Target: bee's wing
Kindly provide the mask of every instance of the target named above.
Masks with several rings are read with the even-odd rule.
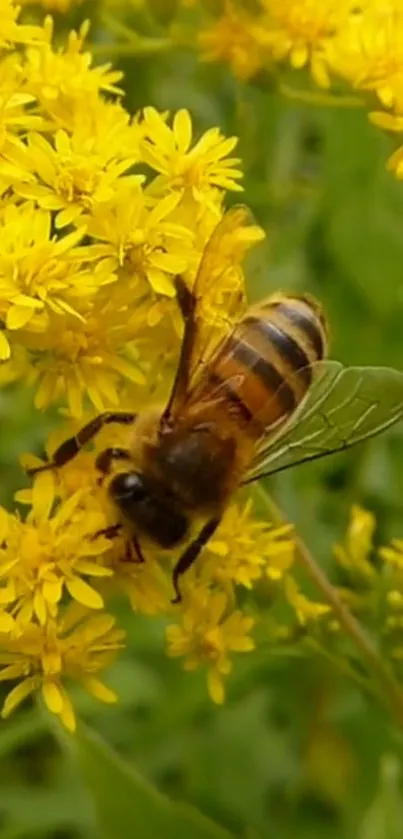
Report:
[[[248,483],[299,464],[341,451],[367,439],[386,429],[403,417],[403,373],[395,369],[383,367],[345,367],[337,361],[317,362],[314,382],[300,407],[282,429],[273,435],[268,429],[267,436],[261,439],[254,459],[244,481]]]
[[[193,381],[206,360],[213,355],[217,345],[231,329],[245,307],[244,280],[241,264],[247,248],[260,228],[256,227],[252,214],[246,206],[237,205],[226,212],[215,228],[205,248],[193,288],[196,306],[196,334],[191,363],[191,377]]]
[[[180,360],[169,402],[164,415],[164,420],[169,415],[175,414],[190,397],[190,393],[194,390],[206,364],[213,355],[218,345],[232,329],[245,307],[243,274],[241,263],[247,249],[255,242],[263,238],[263,231],[256,225],[249,209],[242,205],[236,205],[225,213],[214,229],[203,252],[193,288],[186,291],[193,299],[193,313],[185,323],[185,329]]]

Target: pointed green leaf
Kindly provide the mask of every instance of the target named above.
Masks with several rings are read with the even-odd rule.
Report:
[[[59,731],[58,735],[64,749],[70,752],[80,769],[93,798],[103,839],[125,839],[136,836],[142,839],[197,839],[231,839],[230,834],[189,805],[173,802],[160,793],[136,771],[135,767],[123,760],[98,734],[81,725],[76,735],[71,736]]]

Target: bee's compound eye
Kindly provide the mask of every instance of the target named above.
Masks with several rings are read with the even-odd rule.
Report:
[[[137,473],[134,472],[130,473],[121,473],[115,476],[111,482],[110,487],[110,491],[114,498],[118,501],[122,500],[139,501],[143,500],[147,494],[142,476]]]

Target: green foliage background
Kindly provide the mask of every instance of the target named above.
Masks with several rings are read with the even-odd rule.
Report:
[[[177,661],[167,660],[163,653],[163,626],[158,621],[121,614],[129,631],[129,649],[111,671],[110,684],[121,696],[119,707],[103,709],[82,694],[75,695],[79,715],[129,762],[127,767],[91,734],[82,730],[74,743],[54,729],[39,708],[29,706],[0,726],[0,839],[152,839],[156,837],[210,839],[233,836],[262,839],[401,839],[403,818],[400,773],[403,741],[384,711],[361,694],[324,657],[291,652],[287,658],[264,646],[238,661],[228,686],[228,701],[223,709],[214,707],[207,696],[202,675],[183,674]],[[160,109],[189,108],[197,133],[217,124],[226,135],[237,134],[245,175],[245,199],[268,234],[267,244],[257,251],[249,266],[249,292],[254,299],[278,289],[310,290],[322,300],[333,326],[333,356],[347,363],[389,364],[403,369],[403,187],[384,167],[393,142],[368,124],[365,108],[313,107],[278,95],[270,78],[246,85],[236,82],[226,69],[200,65],[192,53],[184,50],[113,60],[125,70],[126,106],[132,111],[150,104]],[[330,567],[333,543],[341,539],[353,501],[377,512],[379,541],[402,536],[403,434],[398,428],[358,451],[291,472],[268,487],[324,566]],[[31,394],[14,387],[0,393],[0,501],[11,506],[13,493],[24,481],[17,458],[22,451],[38,450],[53,420],[33,412]],[[177,801],[188,802],[210,819],[160,798],[152,786]],[[285,80],[294,87],[309,87],[309,80],[300,73]],[[95,36],[105,43],[105,32],[95,29]]]

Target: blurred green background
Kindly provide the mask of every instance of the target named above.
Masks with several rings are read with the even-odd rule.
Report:
[[[228,683],[228,701],[223,709],[213,706],[207,696],[203,675],[184,674],[177,661],[167,660],[163,653],[163,625],[156,620],[135,617],[122,609],[121,619],[129,629],[128,650],[111,671],[109,683],[121,695],[120,705],[104,709],[80,693],[75,694],[78,713],[150,781],[173,799],[189,802],[236,837],[259,839],[402,839],[403,827],[400,769],[403,750],[401,737],[385,714],[322,659],[291,653],[277,657],[267,646],[239,660]],[[213,125],[238,138],[245,176],[244,198],[269,236],[250,261],[248,277],[250,294],[254,299],[277,289],[311,291],[322,301],[332,325],[332,356],[347,363],[390,364],[403,370],[403,185],[387,172],[386,163],[393,141],[368,124],[366,108],[316,107],[280,97],[269,78],[243,86],[224,68],[200,64],[190,51],[175,51],[141,57],[111,58],[125,72],[125,104],[131,112],[150,104],[160,109],[189,108],[197,135]],[[144,827],[130,826],[119,799],[124,785],[114,769],[101,796],[116,802],[116,813],[99,828],[91,798],[73,753],[54,735],[41,711],[30,705],[0,727],[0,839],[118,839],[125,836],[142,839],[171,835],[166,825],[144,815]],[[362,503],[378,515],[377,542],[402,536],[403,434],[400,427],[354,452],[292,471],[268,487],[324,566],[331,566],[333,544],[342,538],[352,502]],[[11,507],[13,492],[25,482],[17,461],[21,452],[39,450],[54,418],[33,411],[31,394],[11,386],[0,393],[1,438],[0,445],[0,502]],[[171,834],[180,839],[200,836],[192,827],[178,824]],[[83,763],[91,784],[96,784],[98,758]],[[300,73],[285,80],[293,87],[309,87],[309,79]],[[105,43],[105,33],[95,28],[92,36]]]

